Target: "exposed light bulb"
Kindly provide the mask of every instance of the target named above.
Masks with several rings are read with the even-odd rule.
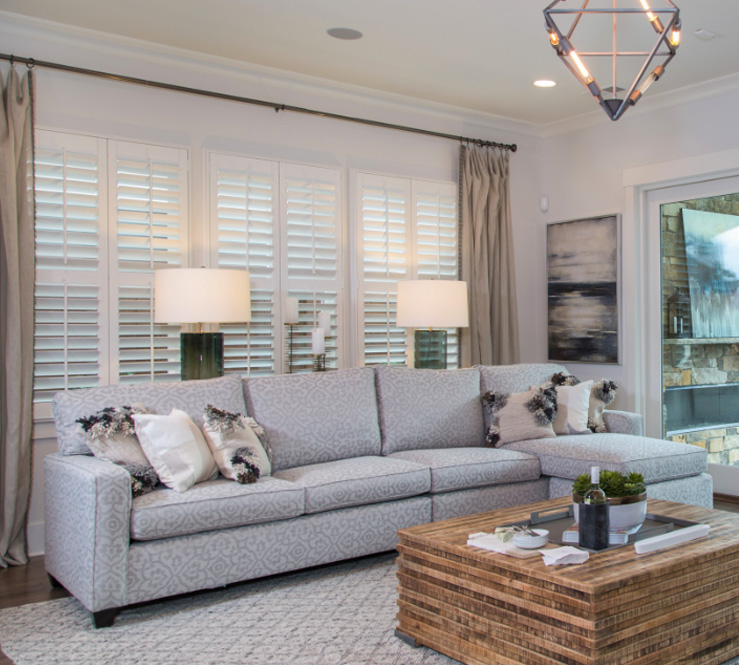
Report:
[[[676,47],[679,46],[681,33],[679,28],[675,29],[673,29],[670,40],[671,45]]]
[[[586,83],[586,84],[592,82],[593,78],[585,67],[576,51],[572,49],[569,54],[572,59],[575,63],[581,74]]]
[[[640,0],[643,7],[649,20],[652,22],[657,18],[656,15],[652,12],[650,7],[648,4],[647,0]]]
[[[551,45],[555,47],[559,45],[560,40],[558,34],[553,30],[552,29],[549,33]]]

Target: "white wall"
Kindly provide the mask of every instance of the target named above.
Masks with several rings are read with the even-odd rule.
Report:
[[[540,287],[529,301],[522,301],[522,325],[537,330],[532,359],[546,358],[546,303],[544,249],[546,224],[612,213],[622,214],[622,244],[621,337],[622,363],[618,365],[570,365],[570,370],[583,378],[613,377],[621,386],[614,408],[650,410],[651,423],[659,422],[658,404],[638,392],[644,388],[650,358],[646,357],[645,330],[659,321],[660,311],[646,311],[639,307],[647,280],[646,272],[658,259],[658,247],[646,245],[649,227],[660,223],[658,218],[647,218],[641,211],[640,197],[647,189],[657,189],[673,182],[687,182],[714,177],[712,164],[719,163],[725,168],[727,159],[713,160],[708,157],[739,148],[736,113],[739,97],[734,80],[728,88],[709,97],[681,103],[664,97],[649,106],[647,96],[615,123],[610,121],[542,139],[539,166],[541,193],[549,196],[550,206],[546,214],[539,214],[529,233],[538,240],[538,261],[533,262]],[[657,83],[649,92],[658,92]]]
[[[457,181],[458,142],[402,132],[253,106],[39,68],[36,72],[36,127],[186,147],[190,152],[192,238],[204,237],[197,225],[206,216],[204,151],[209,149],[344,168],[345,216],[350,198],[346,176],[351,168],[424,178]],[[28,57],[288,104],[518,145],[520,150],[511,157],[513,219],[531,217],[531,202],[538,199],[536,177],[538,139],[531,135],[531,128],[448,107],[419,104],[409,99],[251,68],[245,68],[228,61],[211,59],[122,39],[108,41],[95,34],[45,25],[0,12],[0,40],[2,51]],[[32,554],[43,552],[43,456],[57,449],[52,423],[42,423],[35,429],[33,486],[29,523],[29,549]],[[526,242],[516,226],[517,242]],[[524,332],[524,347],[532,343]],[[199,249],[191,258],[197,265]]]

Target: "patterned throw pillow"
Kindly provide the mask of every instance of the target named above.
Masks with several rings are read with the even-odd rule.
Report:
[[[95,456],[101,459],[121,465],[149,466],[149,462],[143,451],[136,435],[132,415],[148,413],[143,404],[136,403],[131,406],[107,407],[87,417],[82,417],[77,420],[85,434],[87,444]]]
[[[611,404],[615,398],[618,385],[613,381],[605,378],[598,381],[594,382],[591,388],[588,413],[588,426],[591,431],[600,433],[608,431],[603,418],[603,411],[605,407]],[[557,373],[552,376],[552,382],[556,386],[573,386],[581,383],[575,376],[563,373]]]
[[[187,413],[173,408],[169,415],[135,414],[132,417],[135,423],[136,433],[147,457],[163,483],[168,487],[178,492],[183,492],[195,484],[216,477],[218,470],[202,433]]]
[[[482,398],[483,405],[491,417],[491,424],[488,429],[486,440],[490,446],[497,447],[512,442],[530,439],[551,438],[556,437],[552,424],[557,414],[556,391],[553,383],[546,383],[540,386],[534,386],[524,393],[507,393],[492,391],[485,393]]]
[[[256,482],[260,477],[270,475],[271,469],[269,450],[265,432],[253,419],[240,414],[227,411],[208,405],[204,411],[203,433],[222,475],[243,484]]]
[[[150,465],[126,464],[119,464],[131,475],[131,484],[132,496],[135,498],[153,490],[159,482],[159,478],[154,468]]]

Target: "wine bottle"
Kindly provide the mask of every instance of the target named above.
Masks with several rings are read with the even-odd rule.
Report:
[[[584,548],[594,550],[599,550],[607,548],[609,544],[609,505],[605,494],[599,485],[600,467],[591,467],[591,485],[585,495],[579,510],[579,545]]]

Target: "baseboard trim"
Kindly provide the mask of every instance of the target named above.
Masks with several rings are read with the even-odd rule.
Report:
[[[716,500],[734,504],[739,505],[739,496],[725,494],[719,493],[714,493],[713,496],[714,500]]]
[[[44,523],[40,522],[27,524],[27,547],[29,556],[43,556],[45,548],[44,531]]]

